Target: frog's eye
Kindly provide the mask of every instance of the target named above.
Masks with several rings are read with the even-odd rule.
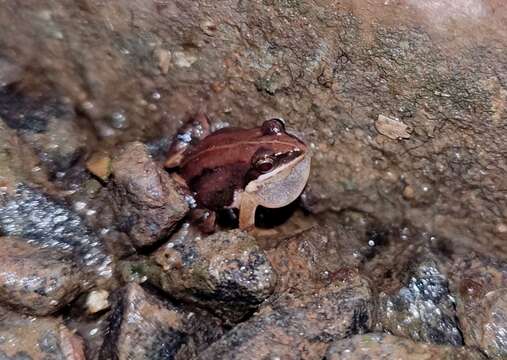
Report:
[[[274,164],[274,160],[270,157],[264,157],[256,161],[254,165],[255,169],[262,173],[265,173],[273,169]]]
[[[277,135],[282,133],[285,132],[285,126],[283,120],[278,118],[273,118],[269,120],[266,120],[262,125],[261,130],[263,134],[264,135]]]

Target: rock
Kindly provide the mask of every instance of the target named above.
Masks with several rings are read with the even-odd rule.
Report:
[[[203,237],[194,229],[185,223],[181,230],[170,239],[172,240],[159,248],[148,260],[127,262],[125,265],[127,277],[140,278],[146,277],[149,281],[169,294],[174,298],[195,303],[208,308],[216,314],[231,322],[236,322],[255,309],[273,292],[276,282],[276,275],[264,252],[257,245],[254,238],[238,230],[219,232],[207,237]]]
[[[22,75],[22,70],[19,66],[3,57],[0,57],[0,88],[17,82],[21,79]]]
[[[8,127],[0,117],[0,193],[14,193],[18,184],[23,184],[42,185],[47,187],[48,182],[47,175],[44,169],[39,166],[40,161],[29,146],[28,146],[17,136],[16,132]]]
[[[460,326],[466,345],[479,348],[491,359],[502,359],[507,358],[507,262],[473,255],[456,259],[450,270],[452,287],[456,295],[457,311],[460,322]]]
[[[261,359],[322,359],[327,348],[332,341],[368,331],[372,325],[373,300],[371,291],[365,280],[356,277],[353,281],[341,285],[333,284],[313,294],[303,294],[295,295],[286,293],[272,303],[263,306],[258,313],[248,320],[238,325],[199,355],[198,359],[206,360],[221,359],[248,359],[252,360]]]
[[[110,304],[108,300],[109,294],[108,290],[94,290],[89,293],[86,302],[86,306],[88,314],[94,314],[102,311],[109,308]]]
[[[76,117],[71,105],[60,100],[48,98],[44,96],[27,96],[18,91],[5,90],[0,90],[0,116],[10,128],[15,129],[20,137],[31,146],[48,169],[54,173],[66,170],[72,166],[85,151],[88,141],[88,133],[86,128],[76,122]]]
[[[375,122],[375,126],[378,132],[387,137],[395,140],[402,139],[406,139],[410,138],[409,127],[397,119],[394,119],[383,115],[379,115],[377,121]]]
[[[380,311],[379,317],[382,328],[386,331],[398,336],[411,338],[416,341],[427,342],[438,344],[463,345],[463,340],[459,328],[455,310],[455,302],[448,288],[448,280],[441,268],[438,258],[424,247],[418,248],[412,246],[397,257],[404,260],[393,270],[392,279],[381,285],[381,291],[379,295]]]
[[[84,221],[65,205],[50,198],[39,190],[34,189],[24,185],[18,185],[15,194],[0,196],[0,232],[6,236],[14,236],[24,239],[34,246],[38,246],[53,252],[55,257],[62,259],[68,259],[73,262],[72,268],[75,273],[78,268],[88,275],[80,277],[80,284],[82,288],[88,288],[95,283],[99,284],[110,280],[112,275],[111,258],[105,252],[103,247],[95,233],[85,225]]]
[[[85,360],[83,344],[79,337],[71,333],[69,329],[60,321],[52,318],[39,318],[27,317],[12,313],[6,312],[0,314],[0,359],[11,360],[47,360],[51,359],[60,360]]]
[[[188,359],[222,334],[221,329],[217,322],[209,318],[192,319],[197,315],[193,313],[187,313],[158,298],[142,289],[138,284],[130,283],[117,294],[117,299],[110,317],[109,332],[102,347],[99,359],[103,360],[116,359],[121,360],[140,359],[173,359],[177,358]]]
[[[469,348],[428,344],[415,342],[411,340],[381,333],[373,333],[362,335],[356,335],[350,338],[339,340],[334,343],[328,350],[325,357],[326,360],[336,360],[389,359],[418,360],[431,360],[435,359],[446,360],[473,360],[486,359],[482,354]]]
[[[0,270],[0,301],[33,314],[46,315],[54,312],[74,299],[81,289],[81,280],[86,276],[82,268],[69,256],[52,250],[26,240],[14,237],[0,237],[0,262],[2,266]]]
[[[154,162],[149,154],[145,145],[139,142],[134,142],[126,145],[112,160],[112,171],[114,179],[114,191],[116,211],[123,228],[130,236],[135,246],[140,247],[150,245],[171,232],[179,221],[185,216],[188,210],[188,205],[185,200],[183,192],[175,181],[159,166]]]
[[[86,167],[88,171],[100,179],[104,181],[108,179],[111,173],[111,160],[108,155],[103,153],[98,152],[93,154],[86,162]]]

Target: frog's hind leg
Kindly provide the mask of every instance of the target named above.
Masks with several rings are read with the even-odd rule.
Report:
[[[257,205],[256,199],[251,196],[247,194],[242,194],[241,201],[239,209],[239,228],[243,230],[250,230],[255,228],[255,216]]]

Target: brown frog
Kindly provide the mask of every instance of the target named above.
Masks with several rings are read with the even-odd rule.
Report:
[[[212,132],[208,118],[203,114],[198,114],[181,128],[170,150],[165,166],[169,168],[178,168],[178,172],[194,195],[196,203],[194,214],[205,214],[208,223],[207,232],[214,232],[215,211],[230,208],[239,208],[239,228],[244,229],[252,229],[255,225],[255,212],[258,205],[268,208],[279,208],[287,205],[293,201],[301,194],[309,177],[311,157],[309,149],[302,140],[286,131],[283,121],[275,118],[266,121],[259,127],[248,129],[228,127]]]

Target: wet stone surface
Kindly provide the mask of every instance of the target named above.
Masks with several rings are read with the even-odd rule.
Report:
[[[350,338],[337,341],[327,350],[325,360],[354,360],[377,359],[429,360],[437,359],[444,360],[474,360],[487,359],[481,353],[469,348],[463,348],[451,346],[442,346],[416,342],[405,338],[397,337],[383,333],[370,333],[372,334],[357,335]]]
[[[51,199],[40,191],[20,184],[14,196],[6,196],[0,197],[0,230],[3,235],[18,237],[57,254],[62,257],[68,257],[91,276],[82,280],[81,285],[85,287],[90,286],[94,280],[101,281],[107,280],[112,276],[111,257],[105,253],[102,245],[94,232],[85,225],[82,219],[66,206]]]
[[[199,355],[199,359],[265,359],[270,358],[293,359],[322,359],[327,348],[332,341],[368,331],[372,325],[372,317],[373,303],[372,294],[367,283],[364,279],[357,278],[343,285],[333,284],[314,293],[294,295],[290,294],[283,295],[271,303],[267,303],[250,319],[236,326],[223,337]]]
[[[449,289],[449,281],[434,258],[424,254],[424,250],[418,252],[415,248],[410,248],[410,261],[406,264],[401,266],[402,272],[394,274],[394,284],[398,279],[399,285],[395,284],[393,289],[381,291],[379,295],[380,311],[380,322],[383,329],[395,335],[410,338],[415,341],[428,342],[438,344],[463,345],[463,339],[460,331],[455,309],[455,300]]]
[[[62,322],[54,318],[34,317],[28,317],[0,310],[0,359],[5,360],[86,360],[85,358],[82,340],[71,332]]]
[[[257,245],[254,238],[238,230],[218,232],[210,236],[202,236],[194,231],[194,229],[185,224],[180,231],[172,237],[170,241],[161,247],[147,260],[131,263],[126,266],[132,270],[138,268],[147,276],[148,280],[166,292],[171,296],[181,300],[192,302],[208,308],[228,321],[236,322],[254,310],[261,303],[273,293],[276,282],[276,274],[265,254]]]
[[[4,303],[28,313],[40,315],[46,315],[54,312],[74,299],[79,292],[86,288],[86,283],[82,280],[87,278],[86,272],[70,257],[66,255],[41,246],[27,240],[14,237],[0,237],[0,296],[0,300]]]
[[[479,348],[492,359],[501,359],[507,357],[507,263],[494,259],[470,255],[456,260],[450,270],[452,287],[456,295],[457,313],[460,320],[460,327],[463,333],[465,344]]]
[[[114,200],[120,228],[128,233],[136,247],[151,245],[170,233],[181,219],[186,215],[188,208],[183,192],[175,181],[167,174],[163,168],[152,160],[145,145],[139,142],[133,142],[124,146],[112,160],[113,185]]]
[[[116,293],[116,301],[109,318],[109,329],[99,357],[100,360],[116,359],[120,360],[139,359],[153,360],[172,359],[189,359],[221,334],[219,322],[208,315],[203,315],[203,312],[191,313],[182,310],[148,293],[138,285],[131,283]]]

